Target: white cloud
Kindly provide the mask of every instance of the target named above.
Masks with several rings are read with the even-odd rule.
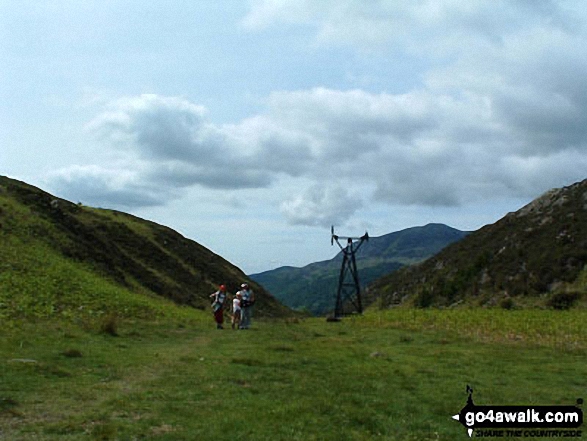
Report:
[[[577,23],[570,8],[577,7],[574,3],[547,0],[538,2],[495,0],[464,2],[460,0],[414,0],[409,2],[398,0],[375,0],[367,2],[356,0],[323,0],[318,2],[310,0],[257,0],[252,2],[251,9],[243,21],[245,28],[253,31],[285,25],[296,26],[304,25],[314,29],[316,43],[324,45],[349,45],[365,49],[375,46],[379,49],[384,45],[392,45],[412,51],[434,50],[438,55],[455,52],[471,44],[477,46],[482,43],[499,44],[509,35],[519,33],[521,29],[537,25],[569,29]]]
[[[304,174],[320,183],[347,177],[357,182],[374,185],[376,198],[390,203],[432,205],[456,205],[484,197],[489,198],[531,196],[523,180],[543,181],[543,188],[565,184],[562,174],[552,172],[543,177],[546,168],[557,166],[561,159],[560,152],[571,148],[567,156],[582,164],[584,156],[575,144],[576,137],[569,141],[568,124],[557,125],[560,113],[548,118],[558,144],[537,142],[532,127],[521,131],[511,118],[504,118],[495,108],[496,97],[472,92],[456,96],[420,91],[402,95],[372,94],[362,91],[337,91],[315,89],[311,91],[272,94],[271,111],[268,116],[274,124],[307,139],[314,158]],[[508,164],[533,156],[544,165],[538,168],[516,170]],[[540,112],[547,102],[526,100],[520,108],[528,112]],[[578,168],[566,169],[567,179],[581,179],[583,175]],[[584,126],[577,123],[574,130],[581,132]]]
[[[261,128],[247,131],[245,122],[242,130],[229,126],[216,126],[206,119],[206,109],[180,97],[166,97],[150,94],[118,99],[107,104],[104,110],[87,125],[88,130],[100,139],[117,159],[107,167],[94,165],[77,165],[64,167],[49,174],[47,180],[49,186],[64,195],[72,195],[92,203],[120,207],[152,206],[165,203],[171,198],[180,197],[183,193],[178,190],[198,185],[205,188],[230,190],[250,188],[264,188],[270,185],[276,171],[282,169],[295,173],[297,155],[281,145],[272,150],[270,138],[264,139]]]
[[[566,165],[585,163],[586,151],[581,114],[564,99],[549,102],[558,112],[550,116],[547,103],[537,95],[525,96],[523,90],[514,89],[522,102],[515,111],[506,109],[500,101],[502,94],[483,94],[473,91],[457,96],[435,94],[433,90],[397,95],[383,93],[374,94],[358,90],[342,91],[317,88],[312,90],[274,93],[269,98],[268,112],[230,126],[217,126],[205,119],[205,109],[179,98],[144,96],[118,101],[90,124],[105,139],[114,140],[111,147],[133,153],[120,167],[132,176],[128,190],[139,194],[131,202],[152,204],[180,194],[170,190],[195,186],[227,190],[265,188],[272,185],[279,191],[279,176],[306,179],[316,184],[303,195],[282,194],[282,211],[291,222],[321,225],[348,219],[357,208],[341,210],[330,199],[346,200],[347,196],[336,189],[339,182],[347,180],[372,189],[373,199],[392,204],[441,206],[462,204],[480,198],[528,196],[529,187],[525,182],[541,184],[541,190],[583,177],[581,169]],[[51,178],[62,186],[78,186],[79,179],[87,182],[82,187],[87,197],[95,190],[97,198],[103,198],[108,189],[116,200],[130,200],[128,194],[115,191],[102,172],[83,167],[55,172]],[[523,115],[532,115],[527,126],[523,124]],[[551,170],[565,163],[564,173]],[[166,198],[152,196],[153,187]]]
[[[254,2],[242,24],[252,32],[283,26],[310,28],[318,45],[346,45],[390,57],[407,53],[424,59],[421,86],[399,93],[319,86],[268,93],[263,111],[229,125],[214,124],[204,106],[185,98],[150,94],[123,98],[110,103],[88,126],[120,159],[114,168],[66,167],[50,176],[55,185],[77,189],[84,197],[136,204],[155,205],[182,194],[180,190],[195,186],[205,190],[273,189],[287,219],[296,224],[319,225],[345,222],[360,207],[374,201],[387,204],[431,206],[456,206],[480,199],[531,197],[549,188],[583,179],[587,155],[587,86],[583,78],[587,63],[582,53],[585,46],[584,11],[574,3],[545,1],[541,2],[383,1],[363,2],[355,1],[263,0]],[[348,193],[342,182],[352,182],[367,192],[360,198]],[[305,192],[285,187],[283,181],[299,181]]]
[[[340,186],[333,186],[323,187],[319,185],[313,185],[300,194],[298,194],[290,200],[284,201],[281,205],[281,211],[292,224],[319,226],[327,227],[331,225],[344,223],[348,218],[362,206],[362,202],[360,198],[354,195],[350,195],[346,189]]]
[[[186,160],[198,158],[204,161],[213,160],[222,155],[221,149],[222,140],[205,121],[205,109],[184,99],[176,97],[164,97],[152,94],[139,95],[141,96],[123,98],[115,101],[108,106],[109,108],[88,124],[88,128],[94,131],[105,140],[115,142],[119,147],[136,148],[141,155],[159,159]]]
[[[143,179],[138,170],[112,169],[95,165],[79,166],[74,165],[50,173],[45,178],[49,186],[60,196],[71,200],[109,208],[136,208],[163,205],[170,200],[178,197],[179,193],[177,189],[171,186],[161,186]]]

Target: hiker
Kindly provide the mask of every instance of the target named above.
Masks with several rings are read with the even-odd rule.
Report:
[[[241,290],[237,294],[241,294],[241,323],[239,329],[249,329],[251,324],[251,319],[253,306],[255,302],[254,292],[252,291],[246,282],[241,285]]]
[[[226,300],[226,289],[225,285],[220,285],[219,290],[209,296],[213,298],[212,307],[214,317],[217,324],[217,329],[223,329],[223,324],[224,318],[223,316],[224,304]]]
[[[233,300],[233,306],[232,325],[232,329],[237,329],[240,327],[241,319],[241,306],[242,296],[240,292],[237,292],[234,299]]]

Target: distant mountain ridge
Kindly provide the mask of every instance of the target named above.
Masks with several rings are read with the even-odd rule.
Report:
[[[44,303],[43,308],[59,311],[94,302],[99,298],[105,308],[116,308],[114,299],[111,303],[103,291],[138,293],[147,297],[158,296],[179,304],[207,310],[210,304],[209,295],[217,289],[219,284],[225,284],[233,294],[244,281],[251,284],[257,296],[257,313],[263,315],[285,315],[288,310],[234,265],[192,240],[167,227],[121,212],[82,206],[57,197],[25,183],[0,176],[0,316],[23,309],[21,302],[28,297],[33,309]]]
[[[361,284],[365,286],[382,276],[407,265],[422,261],[436,253],[446,246],[465,237],[468,233],[440,224],[429,224],[424,226],[411,228],[377,237],[372,237],[364,243],[357,253],[357,265]],[[250,275],[251,278],[266,288],[269,292],[286,305],[295,309],[306,309],[315,314],[325,314],[333,308],[342,257],[341,251],[332,259],[313,263],[301,268],[291,267],[283,267],[260,273]]]
[[[399,270],[374,282],[369,288],[369,295],[382,306],[409,304],[420,307],[435,306],[448,306],[462,303],[474,305],[500,305],[504,307],[527,304],[560,308],[570,306],[584,296],[587,290],[587,179],[569,186],[551,190],[514,213],[510,213],[497,222],[472,233],[462,240],[447,247],[436,255],[420,264]]]

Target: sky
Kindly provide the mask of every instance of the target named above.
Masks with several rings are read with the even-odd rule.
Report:
[[[531,0],[249,0],[0,0],[0,174],[29,183],[75,203],[119,210],[169,226],[215,252],[250,274],[288,265],[299,266],[333,257],[339,249],[330,245],[330,226],[340,235],[360,236],[367,230],[372,237],[436,221],[468,232],[494,222],[551,189],[587,179],[587,3],[581,1]]]

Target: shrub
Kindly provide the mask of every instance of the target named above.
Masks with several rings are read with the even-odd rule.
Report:
[[[64,356],[64,357],[73,358],[78,358],[82,357],[82,352],[76,349],[69,349],[65,351],[60,354]]]
[[[419,308],[427,308],[433,305],[435,298],[431,288],[427,287],[423,287],[417,295],[414,300],[414,305]]]
[[[503,298],[499,303],[499,306],[503,309],[509,310],[514,309],[515,305],[515,303],[511,297],[505,297],[507,298]]]
[[[100,326],[100,331],[101,333],[113,336],[118,336],[118,318],[116,314],[111,313],[102,318]]]
[[[581,296],[581,293],[574,291],[569,292],[561,292],[553,295],[548,302],[547,305],[552,308],[558,310],[567,310],[573,307],[577,303]]]

